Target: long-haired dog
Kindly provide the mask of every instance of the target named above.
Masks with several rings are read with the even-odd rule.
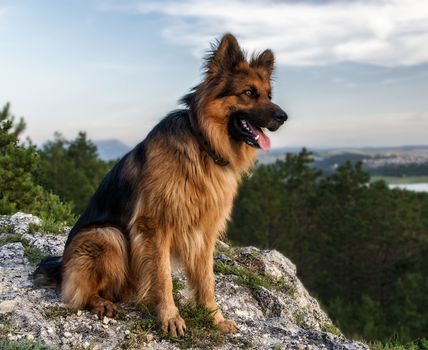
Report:
[[[171,258],[179,262],[184,268],[196,302],[205,306],[213,311],[215,325],[224,333],[237,332],[235,321],[225,319],[216,304],[214,294],[213,256],[216,240],[224,233],[241,178],[255,163],[257,149],[270,150],[270,141],[264,130],[276,131],[288,117],[282,109],[271,101],[271,76],[274,66],[274,55],[269,49],[247,60],[234,36],[226,33],[206,58],[204,80],[181,100],[188,108],[173,112],[163,119],[142,142],[120,160],[105,177],[90,201],[86,209],[70,232],[62,258],[47,258],[34,273],[35,281],[39,286],[51,281],[59,284],[63,301],[76,308],[86,308],[100,316],[115,316],[117,309],[113,301],[126,300],[151,303],[161,328],[174,336],[183,336],[186,326],[174,302],[172,291]]]

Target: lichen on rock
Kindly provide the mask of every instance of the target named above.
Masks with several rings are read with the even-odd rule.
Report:
[[[0,227],[8,229],[0,229],[0,310],[0,348],[16,344],[35,344],[34,349],[169,349],[192,348],[223,349],[346,349],[350,350],[369,349],[365,344],[346,339],[335,327],[315,299],[311,297],[296,275],[296,267],[291,261],[275,250],[261,250],[252,247],[234,249],[221,242],[215,256],[216,272],[216,299],[225,316],[235,320],[239,327],[239,334],[224,337],[209,324],[209,313],[189,303],[189,293],[185,286],[185,278],[179,270],[174,273],[174,293],[182,314],[188,317],[188,333],[183,340],[172,339],[160,332],[148,308],[144,306],[120,305],[120,312],[115,320],[107,319],[99,320],[86,311],[71,309],[61,303],[59,296],[55,290],[33,288],[31,277],[34,267],[26,255],[28,248],[37,249],[45,255],[61,255],[66,237],[62,235],[50,235],[28,232],[30,222],[36,223],[38,218],[20,213],[10,217],[0,216]]]

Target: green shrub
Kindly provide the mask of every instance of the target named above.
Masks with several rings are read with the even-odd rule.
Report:
[[[66,223],[71,222],[75,219],[72,213],[72,208],[71,204],[62,202],[58,196],[47,191],[36,182],[34,175],[37,172],[40,162],[39,156],[34,145],[29,140],[26,144],[19,141],[19,137],[26,127],[22,117],[17,124],[14,119],[9,110],[9,104],[6,104],[0,112],[0,214],[10,215],[18,211],[28,212],[39,216],[47,222],[59,222]]]

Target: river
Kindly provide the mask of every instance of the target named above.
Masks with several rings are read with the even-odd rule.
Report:
[[[413,184],[390,184],[389,187],[392,188],[396,188],[405,189],[410,191],[421,192],[428,192],[428,183],[417,183]]]

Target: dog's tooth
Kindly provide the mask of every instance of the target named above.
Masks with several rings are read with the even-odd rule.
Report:
[[[260,136],[261,135],[257,135],[256,134],[255,139],[257,142],[258,140]]]

